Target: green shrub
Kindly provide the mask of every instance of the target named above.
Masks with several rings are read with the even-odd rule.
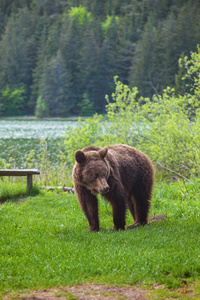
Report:
[[[88,98],[88,96],[86,92],[83,96],[83,99],[80,105],[81,109],[81,116],[92,116],[94,113],[94,111],[95,113],[93,104]]]
[[[118,143],[124,143],[138,148],[146,153],[163,173],[186,179],[199,176],[200,165],[199,161],[200,151],[200,110],[195,108],[195,115],[191,121],[190,116],[190,112],[195,102],[192,95],[176,96],[174,90],[169,88],[163,91],[163,95],[154,96],[152,101],[148,98],[141,98],[137,99],[137,88],[130,89],[128,86],[123,84],[115,78],[116,90],[112,97],[112,101],[107,97],[108,104],[107,107],[107,122],[101,123],[102,116],[95,115],[92,119],[88,119],[83,123],[80,119],[76,129],[69,128],[65,137],[65,148],[67,152],[67,161],[72,165],[75,150],[92,144],[102,146]]]
[[[17,89],[11,90],[9,86],[6,86],[5,90],[2,91],[0,96],[1,100],[0,110],[0,114],[2,113],[7,116],[17,116],[22,114],[22,111],[24,111],[26,96],[25,88],[23,86]]]
[[[71,168],[74,163],[74,154],[77,149],[81,149],[89,145],[102,145],[103,143],[104,130],[104,126],[102,122],[101,122],[103,118],[101,115],[94,114],[93,118],[89,118],[83,121],[81,118],[78,121],[77,127],[75,129],[71,126],[69,126],[64,137],[65,153],[67,162],[69,167]]]
[[[197,52],[192,52],[191,54],[191,58],[189,61],[187,56],[179,59],[179,65],[183,68],[185,68],[186,72],[183,77],[182,79],[186,85],[190,87],[190,92],[196,96],[194,99],[196,100],[197,107],[199,107],[200,93],[200,45],[198,45],[197,48]]]
[[[37,99],[36,107],[35,110],[35,114],[37,118],[41,118],[46,117],[50,115],[46,104],[44,100],[43,101],[41,94]]]
[[[200,110],[196,109],[196,114],[192,121],[190,118],[190,109],[188,109],[188,103],[192,108],[193,100],[193,96],[176,96],[173,89],[168,88],[164,91],[162,96],[154,96],[153,101],[147,98],[140,98],[137,102],[136,97],[137,89],[130,90],[127,86],[123,86],[122,82],[117,82],[116,91],[112,98],[114,102],[108,104],[107,108],[108,112],[108,119],[112,122],[109,129],[113,138],[114,142],[127,143],[140,149],[150,156],[154,163],[166,171],[170,171],[176,176],[184,178],[194,177],[198,176],[200,167],[199,160],[200,150]],[[110,134],[107,129],[107,134]]]

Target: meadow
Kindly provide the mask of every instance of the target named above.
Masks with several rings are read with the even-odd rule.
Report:
[[[0,222],[1,226],[0,245],[1,252],[0,261],[0,297],[4,297],[4,293],[8,291],[13,292],[47,289],[51,287],[70,286],[90,282],[118,286],[134,286],[138,284],[149,291],[150,299],[167,299],[167,293],[175,298],[182,299],[198,299],[200,291],[197,286],[200,281],[200,242],[199,238],[200,226],[199,216],[200,212],[199,200],[192,185],[188,183],[187,188],[179,181],[170,185],[165,183],[156,185],[154,191],[151,211],[150,215],[164,213],[168,216],[165,220],[136,228],[132,230],[118,231],[113,230],[112,214],[110,205],[100,198],[99,202],[101,231],[97,233],[88,232],[88,224],[78,205],[75,195],[56,191],[39,191],[35,188],[31,195],[26,194],[25,185],[10,183],[6,182],[2,184],[0,191],[0,199],[3,192],[8,194],[12,192],[11,199],[0,204]],[[132,223],[131,215],[127,211],[127,225]],[[187,190],[191,191],[192,197],[185,197]],[[154,284],[158,285],[157,290],[153,288]],[[193,287],[196,281],[196,288]]]

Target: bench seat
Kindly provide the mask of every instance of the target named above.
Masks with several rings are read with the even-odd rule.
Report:
[[[36,169],[0,169],[0,176],[26,176],[27,178],[27,189],[31,189],[32,187],[32,175],[39,175],[40,173],[40,171]]]

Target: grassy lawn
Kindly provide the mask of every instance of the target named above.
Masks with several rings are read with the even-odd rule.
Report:
[[[33,193],[33,195],[24,195],[26,186],[13,185],[13,193],[11,199],[0,205],[0,297],[5,291],[31,290],[62,286],[69,286],[88,282],[117,285],[129,285],[139,283],[143,285],[154,284],[163,284],[169,288],[176,288],[181,287],[182,283],[187,284],[200,280],[200,203],[197,188],[193,183],[185,186],[181,183],[168,184],[160,184],[155,187],[151,215],[155,214],[164,213],[170,218],[163,221],[130,230],[116,232],[112,230],[113,226],[111,208],[109,204],[100,199],[100,219],[101,229],[99,233],[93,233],[87,232],[88,226],[87,222],[77,203],[76,196],[66,193],[47,192]],[[0,186],[0,198],[5,200],[6,190],[6,183]],[[132,224],[132,218],[127,212],[127,224]]]

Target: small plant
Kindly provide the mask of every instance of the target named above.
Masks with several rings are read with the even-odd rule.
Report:
[[[81,116],[92,116],[94,113],[94,111],[95,113],[93,104],[88,98],[88,96],[86,92],[83,96],[83,99],[80,105],[81,109]]]
[[[37,100],[35,111],[35,114],[37,118],[41,118],[50,116],[49,115],[49,112],[46,104],[44,100],[43,100],[41,95],[40,95]]]

